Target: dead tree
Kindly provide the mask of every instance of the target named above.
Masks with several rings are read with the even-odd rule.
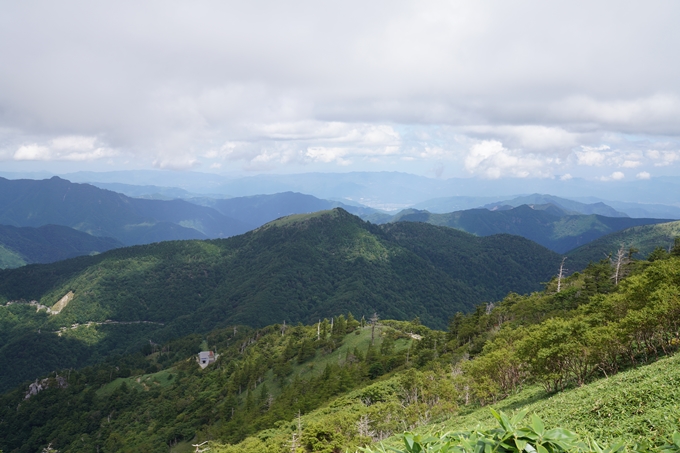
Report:
[[[619,280],[622,278],[623,267],[628,264],[629,260],[626,253],[623,244],[617,251],[615,262],[612,258],[612,263],[614,267],[614,275],[611,277],[615,280],[615,285],[618,285]]]
[[[567,270],[563,267],[565,262],[566,258],[565,256],[562,260],[559,270],[558,277],[557,288],[557,292],[558,294],[561,290],[561,282],[563,278],[564,274],[564,272]]]

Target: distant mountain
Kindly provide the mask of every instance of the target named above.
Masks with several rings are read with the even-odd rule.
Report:
[[[483,208],[495,210],[499,207],[506,206],[517,207],[523,205],[528,205],[534,207],[534,209],[542,209],[541,206],[548,208],[551,206],[555,206],[563,210],[565,215],[583,214],[588,215],[595,214],[608,217],[629,217],[626,213],[621,212],[601,202],[597,202],[589,204],[545,194],[531,194],[533,195],[521,196],[508,200],[500,201],[484,205]]]
[[[678,206],[655,203],[639,203],[607,200],[603,200],[596,197],[585,197],[578,199],[589,202],[603,202],[622,212],[624,212],[631,217],[638,218],[653,218],[676,219],[680,219],[680,207]]]
[[[393,217],[390,222],[422,222],[459,229],[480,236],[486,236],[502,233],[518,235],[536,242],[558,253],[564,253],[614,231],[619,231],[632,226],[661,223],[668,220],[654,219],[633,219],[625,217],[608,217],[597,215],[571,215],[552,204],[537,206],[537,209],[524,205],[514,208],[507,205],[493,211],[486,209],[475,209],[442,214],[433,214],[426,211],[405,210]]]
[[[11,268],[34,263],[49,263],[79,256],[99,253],[123,246],[122,243],[112,238],[96,237],[64,226],[52,225],[47,225],[37,228],[0,225],[0,268]]]
[[[432,213],[447,213],[464,210],[479,208],[484,205],[498,201],[502,197],[487,197],[465,196],[455,196],[451,197],[443,197],[430,199],[413,205],[410,209],[425,210]]]
[[[193,172],[156,171],[80,172],[62,176],[75,182],[112,182],[143,185],[149,184],[166,187],[178,187],[193,193],[208,194],[223,194],[231,196],[243,196],[278,193],[290,191],[309,194],[324,199],[349,199],[377,209],[398,210],[437,198],[448,197],[494,197],[477,205],[450,209],[445,212],[476,207],[506,198],[511,194],[548,193],[565,198],[591,197],[595,194],[602,199],[641,203],[658,203],[672,205],[677,202],[676,194],[680,192],[680,180],[675,177],[653,177],[647,180],[602,181],[573,178],[568,180],[539,178],[500,178],[496,180],[477,178],[433,178],[398,172],[362,172],[283,174],[263,174],[251,176],[227,175]],[[418,209],[430,209],[425,206],[417,206]]]
[[[325,200],[309,195],[292,192],[285,192],[269,195],[258,195],[225,199],[202,198],[186,200],[202,205],[210,207],[215,209],[224,215],[257,227],[276,219],[293,214],[303,214],[340,207],[353,214],[361,216],[370,215],[379,211],[360,205],[348,205],[342,202]]]
[[[374,215],[381,216],[381,212],[355,202],[336,200],[325,200],[313,196],[295,192],[287,192],[271,194],[263,194],[241,197],[233,197],[217,194],[196,194],[177,187],[164,187],[152,185],[135,185],[129,184],[90,182],[97,187],[121,193],[131,197],[158,200],[167,200],[182,199],[198,205],[213,208],[227,217],[241,221],[252,229],[281,217],[294,214],[308,213],[340,207],[351,213],[366,218]]]
[[[247,231],[253,227],[237,220],[229,218],[210,208],[200,206],[181,200],[146,200],[133,198],[86,184],[76,184],[57,177],[46,180],[8,180],[0,177],[0,224],[36,227],[51,224],[67,226],[97,236],[114,238],[127,245],[140,244],[168,240],[227,237]]]
[[[609,234],[571,251],[567,254],[570,270],[580,270],[590,262],[597,262],[608,257],[609,255],[613,255],[622,247],[627,250],[632,247],[639,250],[633,257],[640,258],[646,258],[657,246],[669,250],[673,244],[675,237],[680,237],[680,220],[666,223],[638,226],[633,227]]]
[[[44,366],[53,366],[63,358],[62,365],[73,366],[147,343],[237,323],[258,327],[276,323],[310,322],[350,311],[358,318],[377,312],[381,317],[407,320],[418,316],[425,324],[442,328],[457,311],[468,312],[479,303],[498,300],[511,291],[523,293],[539,290],[559,268],[560,256],[526,239],[508,235],[478,237],[453,229],[413,223],[399,223],[380,226],[369,224],[339,208],[318,213],[285,217],[246,234],[222,240],[202,241],[176,241],[116,249],[96,256],[76,258],[47,265],[35,265],[0,272],[0,301],[35,300],[51,308],[70,293],[73,297],[58,315],[51,315],[32,327],[20,324],[0,330],[0,364],[7,363],[29,344],[36,351],[25,368],[33,371],[42,354],[49,354]],[[105,323],[93,333],[91,346],[67,338],[38,334],[38,326],[46,333],[89,322]],[[17,376],[11,369],[0,366],[0,388],[31,376]],[[105,324],[107,320],[130,324]]]
[[[163,187],[152,185],[137,185],[118,183],[111,183],[89,182],[87,183],[99,188],[112,191],[136,198],[157,199],[162,200],[185,199],[194,196],[198,196],[198,194],[193,194],[183,189],[175,187]]]

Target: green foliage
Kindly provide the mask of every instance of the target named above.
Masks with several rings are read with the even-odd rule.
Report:
[[[49,308],[71,290],[76,296],[61,312],[15,334],[31,337],[31,342],[51,341],[65,345],[51,348],[49,357],[43,357],[39,347],[34,350],[32,374],[14,372],[7,364],[21,349],[20,342],[8,342],[0,347],[0,390],[60,367],[92,365],[110,354],[134,352],[150,340],[158,344],[192,333],[204,333],[218,327],[239,324],[261,327],[277,323],[313,322],[351,311],[360,319],[378,312],[382,318],[409,319],[419,315],[425,325],[443,327],[447,318],[458,311],[467,312],[477,303],[502,297],[510,290],[529,291],[536,289],[556,270],[560,257],[524,239],[507,236],[478,238],[450,229],[418,224],[404,224],[376,227],[340,209],[328,212],[283,219],[251,233],[225,240],[168,242],[118,249],[92,257],[82,257],[46,265],[34,265],[0,272],[0,301],[37,301]],[[349,317],[337,320],[346,326],[334,331],[327,348],[360,322]],[[300,362],[310,357],[311,349],[308,343],[300,355]],[[54,337],[60,330],[68,329],[70,334]],[[83,325],[97,322],[86,332]]]
[[[427,414],[440,414],[451,409],[455,397],[452,383],[443,370],[421,371],[412,369],[402,378],[393,378],[388,385],[374,384],[388,366],[403,367],[401,339],[393,341],[393,354],[379,354],[379,341],[388,334],[396,338],[399,333],[387,327],[377,326],[378,342],[371,347],[371,327],[364,327],[357,336],[348,327],[359,324],[348,315],[343,323],[334,322],[334,327],[344,323],[346,331],[330,351],[325,341],[331,334],[317,340],[317,325],[290,327],[282,331],[280,324],[257,330],[240,327],[213,331],[204,337],[195,335],[145,349],[146,356],[130,356],[78,371],[61,371],[58,376],[66,377],[68,388],[57,388],[51,383],[46,390],[25,399],[26,386],[0,397],[0,446],[15,451],[35,451],[50,443],[61,451],[103,447],[104,451],[129,448],[151,451],[161,445],[168,447],[193,438],[218,438],[224,442],[237,443],[264,429],[277,429],[279,422],[313,411],[339,395],[348,395],[336,401],[335,408],[322,423],[313,423],[306,417],[299,441],[316,448],[362,442],[355,425],[364,414],[376,422],[385,417],[383,429],[393,433],[399,428],[399,420],[405,420],[408,426],[414,426]],[[220,352],[217,362],[204,370],[199,369],[194,356],[203,341]],[[298,351],[308,344],[313,344],[313,360],[299,363]],[[288,363],[288,371],[274,380],[272,369]],[[344,426],[345,434],[335,434],[338,426]],[[348,406],[359,412],[346,414]],[[147,433],[148,426],[153,426],[153,433]],[[9,417],[18,410],[18,417]],[[375,371],[378,364],[382,372]]]
[[[680,220],[653,225],[647,225],[637,226],[614,233],[609,234],[575,249],[567,253],[569,266],[574,270],[582,269],[590,262],[597,262],[606,256],[613,255],[623,245],[626,249],[634,248],[639,251],[631,258],[643,258],[654,252],[659,247],[667,252],[674,243],[674,239],[680,235]]]
[[[582,272],[562,279],[559,290],[552,280],[543,292],[521,296],[513,292],[497,303],[479,304],[471,313],[451,316],[448,333],[430,329],[416,317],[411,320],[384,320],[374,326],[349,313],[321,320],[315,315],[310,325],[283,323],[261,328],[234,326],[182,336],[180,326],[144,324],[104,324],[66,328],[59,337],[36,332],[46,325],[54,325],[63,314],[71,322],[83,314],[68,305],[60,315],[50,316],[23,302],[0,306],[0,335],[13,347],[0,349],[8,361],[25,346],[28,358],[44,349],[58,359],[62,346],[76,359],[93,360],[85,352],[118,350],[121,356],[99,358],[97,365],[54,373],[38,382],[46,389],[26,399],[28,383],[0,397],[0,447],[7,451],[36,452],[50,444],[60,451],[158,451],[211,439],[212,452],[350,451],[383,441],[387,447],[442,451],[445,444],[457,451],[559,451],[574,439],[567,431],[546,430],[537,418],[522,427],[518,416],[508,419],[500,411],[530,410],[551,426],[565,426],[582,437],[613,444],[621,436],[631,451],[658,451],[663,446],[673,452],[671,434],[680,428],[676,415],[680,410],[680,355],[673,355],[680,345],[680,258],[669,256],[663,259],[629,265],[626,277],[614,285],[610,261],[591,264]],[[444,252],[431,255],[433,260],[446,260],[446,248],[437,242],[456,231],[407,224],[374,231],[377,238],[397,237],[379,244],[392,253],[405,253],[432,244]],[[136,255],[134,263],[96,261],[100,267],[87,264],[88,274],[78,274],[78,285],[112,278],[100,268],[110,265],[126,283],[118,287],[125,292],[176,258],[154,254]],[[236,252],[215,242],[189,244],[181,259],[204,263]],[[359,236],[359,254],[352,250],[351,235],[343,234],[344,246],[333,249],[356,261],[381,256],[375,243]],[[266,227],[257,233],[306,234],[326,218],[322,214],[282,227]],[[111,343],[121,331],[132,337],[148,327],[134,355]],[[217,361],[202,371],[195,362],[195,353],[208,348],[219,353]],[[436,427],[467,429],[466,434],[429,437],[422,432],[434,432]],[[569,451],[610,451],[586,440]],[[179,267],[172,272],[194,275],[183,283],[206,277],[192,267]],[[489,429],[489,411],[478,407],[493,404],[500,428]],[[412,433],[402,448],[390,436],[406,431]],[[329,230],[314,230],[315,240],[328,240]],[[110,305],[93,305],[92,316],[110,309]],[[51,292],[56,298],[70,287],[64,284]],[[346,228],[367,228],[363,223],[353,221]],[[394,245],[411,237],[409,248]],[[180,319],[191,328],[191,316]],[[176,284],[166,279],[165,288]],[[92,294],[93,303],[102,295]]]
[[[496,429],[440,434],[426,436],[405,432],[402,437],[404,448],[380,447],[378,449],[360,448],[363,453],[488,453],[492,452],[505,453],[562,453],[566,452],[583,453],[612,453],[625,451],[627,446],[621,442],[603,447],[592,439],[580,440],[577,434],[567,429],[561,428],[546,429],[543,420],[534,414],[532,414],[530,423],[519,426],[520,421],[526,417],[527,411],[520,411],[511,418],[504,413],[490,410],[499,425]],[[656,448],[641,444],[629,445],[627,450],[635,452],[680,452],[680,433],[675,432],[670,441]]]

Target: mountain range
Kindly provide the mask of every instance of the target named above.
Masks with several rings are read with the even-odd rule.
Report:
[[[199,198],[166,200],[147,198],[135,198],[88,184],[78,184],[56,177],[44,180],[8,180],[0,177],[0,224],[22,227],[37,227],[51,224],[67,226],[98,237],[111,237],[128,246],[168,240],[222,238],[244,233],[279,217],[300,213],[307,213],[339,206],[358,214],[373,213],[373,209],[348,205],[293,192],[227,199]],[[181,193],[169,191],[165,193],[177,195]]]
[[[518,235],[536,242],[558,253],[564,253],[607,234],[635,226],[669,222],[663,219],[636,219],[625,217],[607,217],[595,214],[587,215],[574,215],[553,204],[531,206],[523,205],[514,208],[510,207],[496,210],[482,209],[474,209],[441,214],[435,214],[425,211],[405,210],[390,218],[388,222],[422,222],[459,229],[480,236],[486,236],[503,233]]]
[[[367,172],[280,174],[264,174],[249,176],[230,174],[223,175],[194,172],[146,171],[119,171],[115,172],[79,172],[60,175],[74,182],[107,183],[119,183],[180,188],[192,193],[207,194],[219,194],[232,197],[277,193],[291,191],[309,194],[324,199],[352,200],[377,209],[398,210],[441,197],[488,197],[493,198],[474,206],[467,206],[454,209],[468,209],[508,198],[508,194],[548,193],[573,200],[597,195],[597,201],[612,200],[624,200],[644,210],[645,206],[664,205],[673,209],[677,214],[679,210],[676,194],[680,192],[680,181],[673,177],[653,177],[647,180],[623,181],[588,180],[577,178],[561,180],[518,178],[507,178],[496,180],[469,178],[435,178],[397,172]],[[44,175],[28,174],[21,176],[5,174],[12,177],[44,178]],[[657,217],[643,212],[637,217]],[[658,216],[668,218],[667,213]]]

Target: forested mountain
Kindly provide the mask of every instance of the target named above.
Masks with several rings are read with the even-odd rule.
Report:
[[[95,236],[114,238],[127,245],[141,244],[167,240],[227,237],[250,230],[250,226],[229,218],[210,208],[200,206],[181,200],[146,200],[133,198],[86,184],[75,184],[57,177],[46,180],[8,180],[0,177],[0,224],[35,227],[51,224],[68,226]]]
[[[444,327],[449,317],[459,311],[466,312],[479,303],[496,300],[511,291],[523,293],[538,290],[558,269],[560,256],[521,237],[505,235],[482,238],[452,229],[413,223],[403,223],[381,226],[371,225],[339,208],[315,214],[286,217],[254,231],[224,240],[168,242],[118,249],[91,257],[82,257],[47,265],[34,265],[0,272],[0,302],[33,300],[52,308],[67,295],[72,294],[57,316],[13,303],[15,313],[2,319],[0,357],[0,388],[60,366],[80,366],[108,353],[124,351],[150,340],[157,341],[230,324],[243,324],[258,327],[279,322],[308,322],[350,311],[358,317],[378,312],[383,317],[408,320],[418,315],[423,323],[436,327]],[[97,322],[95,341],[73,339],[70,325]],[[11,369],[2,365],[11,362],[21,365]],[[50,333],[65,329],[60,338]],[[110,324],[107,320],[126,323],[142,324]]]
[[[625,217],[606,217],[598,215],[571,215],[555,205],[545,205],[534,207],[523,205],[518,207],[492,211],[487,209],[474,209],[454,212],[446,214],[433,214],[427,211],[405,210],[393,217],[389,222],[422,222],[459,229],[480,236],[504,233],[522,236],[559,253],[564,253],[612,232],[635,226],[668,222],[661,219],[633,219]]]
[[[422,452],[392,437],[406,430],[420,432],[443,431],[454,442],[456,431],[494,429],[487,405],[513,412],[523,408],[539,415],[548,423],[577,432],[547,430],[533,415],[530,421],[500,419],[502,433],[516,429],[521,421],[530,441],[556,439],[560,445],[576,445],[576,436],[584,436],[577,452],[603,452],[588,438],[595,437],[600,446],[623,440],[636,452],[675,452],[680,446],[676,414],[679,393],[678,351],[680,243],[669,254],[652,262],[629,262],[620,270],[603,261],[560,281],[553,279],[543,291],[524,296],[511,294],[491,305],[482,304],[467,315],[460,313],[450,319],[447,331],[432,330],[414,321],[360,320],[350,315],[324,319],[307,326],[280,323],[257,329],[235,326],[145,346],[137,352],[80,370],[61,370],[0,396],[0,447],[6,452],[34,452],[49,447],[64,453],[127,451],[131,452],[192,451],[191,443],[219,453],[350,452],[381,441],[399,451]],[[201,371],[194,356],[199,350],[217,350],[217,361]],[[98,341],[94,325],[74,329],[80,337]],[[425,437],[411,437],[411,446],[425,442]],[[495,433],[483,431],[474,436],[492,439]],[[429,437],[433,447],[447,442]],[[611,278],[616,271],[621,273],[618,282]]]
[[[674,243],[675,238],[680,236],[680,221],[638,226],[606,235],[594,241],[570,251],[567,255],[570,268],[574,270],[582,269],[590,262],[597,262],[610,256],[615,259],[619,249],[623,248],[627,254],[632,250],[632,257],[638,259],[647,257],[658,248],[662,251],[669,252]]]
[[[54,225],[47,225],[37,228],[0,225],[0,268],[11,268],[33,263],[49,263],[79,256],[100,253],[124,245],[113,238],[97,237],[64,226]]]

